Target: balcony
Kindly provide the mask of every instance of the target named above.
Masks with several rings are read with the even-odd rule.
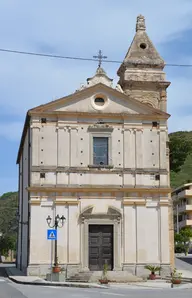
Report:
[[[179,227],[180,229],[187,226],[192,226],[192,219],[186,219],[184,220],[179,222]]]
[[[183,205],[178,207],[178,213],[187,212],[188,211],[192,211],[192,205],[186,204],[188,205]],[[177,212],[176,209],[175,211]]]
[[[188,190],[186,190],[188,189],[184,190],[179,193],[178,193],[177,197],[178,199],[182,198],[189,197],[191,196],[192,198],[192,189]]]

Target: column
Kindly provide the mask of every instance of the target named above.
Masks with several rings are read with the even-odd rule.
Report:
[[[135,206],[131,205],[126,205],[128,206],[124,206],[124,261],[123,259],[124,264],[128,265],[129,264],[135,264],[136,262],[136,232],[137,234],[136,227],[136,213]]]
[[[40,127],[37,125],[33,126],[33,125],[31,126],[32,136],[31,142],[32,146],[31,150],[32,158],[32,166],[39,166],[40,164],[39,159],[40,155],[39,157],[40,151],[39,149],[40,145],[40,139],[39,141],[40,133]]]
[[[89,230],[88,232],[88,221],[86,220],[84,220],[83,227],[83,236],[82,234],[83,244],[82,248],[83,252],[83,266],[84,270],[89,270],[88,257],[89,257],[88,254],[89,254],[88,249],[89,251],[88,242],[88,236],[89,238],[88,234]]]
[[[142,140],[143,136],[143,131],[141,130],[136,130],[136,168],[143,168],[143,144]]]
[[[58,153],[57,164],[58,166],[63,167],[69,166],[70,157],[69,153],[70,143],[70,139],[69,132],[67,128],[68,127],[58,127],[58,144],[57,155]]]
[[[71,205],[70,203],[69,207],[68,222],[69,236],[68,240],[69,250],[69,264],[78,264],[80,261],[79,249],[80,243],[79,224],[78,221],[78,205]]]
[[[169,221],[168,206],[160,206],[160,228],[161,250],[161,261],[163,264],[167,264],[170,263],[170,255],[169,244],[170,246],[169,239]]]
[[[78,153],[78,145],[79,147],[78,141],[84,142],[83,141],[82,139],[78,140],[78,128],[74,127],[75,128],[71,127],[70,134],[70,139],[71,137],[70,144],[70,166],[73,167],[79,166]]]
[[[114,248],[113,252],[114,256],[114,271],[122,269],[121,268],[121,232],[120,221],[115,219],[113,227],[114,229],[113,233],[114,235]]]
[[[159,137],[160,147],[160,168],[162,169],[166,169],[167,167],[167,162],[166,149],[167,135],[167,131],[165,130],[161,130],[160,133]]]
[[[124,132],[124,167],[127,168],[134,168],[134,160],[133,156],[135,151],[133,151],[133,145],[134,141],[133,138],[133,134],[131,130],[129,129],[125,129]]]

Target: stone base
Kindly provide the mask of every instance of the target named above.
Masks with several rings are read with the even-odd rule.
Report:
[[[150,272],[144,268],[146,264],[126,264],[124,263],[122,267],[117,269],[118,270],[111,271],[107,271],[114,275],[112,272],[116,272],[115,275],[121,275],[121,272],[125,272],[127,273],[122,273],[123,275],[126,274],[130,276],[135,276],[143,278],[147,278],[149,276]],[[27,269],[27,275],[36,276],[46,277],[47,273],[51,273],[51,268],[50,264],[32,264],[34,265],[29,265]],[[66,278],[70,278],[72,276],[81,272],[81,273],[85,272],[89,272],[89,268],[81,268],[80,264],[63,264],[59,265],[63,268],[63,274],[64,274]],[[160,273],[162,277],[164,277],[170,275],[171,269],[171,268],[170,264],[151,264],[157,266],[161,266],[162,269]],[[119,274],[116,273],[118,272]]]
[[[146,278],[148,277],[150,273],[149,270],[145,269],[145,265],[147,264],[124,264],[123,267],[123,271],[125,271],[129,273],[130,274],[135,275],[139,277]],[[161,266],[161,268],[162,268],[160,272],[161,277],[164,277],[170,275],[171,270],[171,266],[168,264],[152,264],[150,265]]]
[[[139,282],[144,280],[140,277],[134,275],[125,271],[108,271],[107,273],[107,277],[110,282],[124,283],[125,282]],[[96,272],[92,272],[92,274],[89,280],[89,282],[98,282],[100,278],[101,279],[103,274],[102,271],[94,271]]]
[[[46,276],[48,272],[51,273],[51,265],[49,264],[32,264],[27,267],[27,270],[26,274],[30,276],[37,276],[46,277]],[[64,264],[60,264],[60,265],[63,269],[63,274],[65,271],[66,278],[71,276],[79,272],[81,267],[80,264],[68,264],[70,265]]]
[[[47,273],[46,275],[46,279],[47,281],[60,282],[65,282],[66,278],[65,277],[65,273],[63,272],[59,272],[61,273]]]

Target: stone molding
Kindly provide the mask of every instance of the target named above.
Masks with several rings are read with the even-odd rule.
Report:
[[[126,173],[135,174],[154,174],[159,173],[164,174],[168,174],[168,170],[166,168],[162,169],[156,168],[158,169],[150,168],[135,168],[137,169],[132,168],[114,167],[113,165],[101,166],[89,165],[86,167],[67,167],[49,166],[45,166],[39,165],[41,166],[32,166],[31,169],[32,172],[53,172],[77,173],[100,173],[98,174],[105,172],[114,174],[115,173],[128,174]],[[99,172],[98,171],[99,168]]]
[[[121,223],[120,225],[121,219],[121,213],[115,210],[114,211],[114,215],[111,213],[106,214],[102,214],[102,218],[100,214],[92,214],[92,208],[91,208],[80,214],[81,230],[81,252],[82,270],[90,271],[89,270],[89,260],[88,246],[89,248],[88,239],[88,226],[92,224],[106,225],[113,225],[113,232],[114,242],[113,253],[114,267],[113,271],[121,267],[121,261],[120,257],[121,253]]]
[[[136,193],[134,192],[141,193],[155,193],[160,195],[163,194],[167,194],[171,193],[171,188],[167,186],[165,187],[159,187],[155,188],[144,186],[146,187],[140,187],[128,186],[120,187],[112,185],[100,185],[92,187],[89,185],[84,186],[80,187],[75,185],[73,186],[65,185],[57,187],[53,186],[50,187],[46,186],[33,185],[31,186],[26,188],[28,192],[51,193],[55,192],[53,193],[76,192],[99,192],[109,192],[114,191],[122,193],[126,192]]]

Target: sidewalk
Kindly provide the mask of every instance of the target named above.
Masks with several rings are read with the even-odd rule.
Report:
[[[177,258],[175,258],[175,269],[176,267],[178,271],[182,273],[182,278],[184,278],[191,279],[192,282],[192,266],[192,265],[188,263]],[[187,261],[187,258],[186,259]]]
[[[33,276],[27,276],[23,274],[20,270],[14,267],[8,267],[6,268],[5,268],[8,278],[14,282],[20,284],[30,285],[49,286],[68,287],[88,288],[100,288],[105,289],[108,287],[93,283],[87,283],[67,282],[53,282],[47,281],[39,277]]]
[[[14,267],[8,267],[6,268],[5,268],[7,275],[9,279],[16,283],[28,285],[51,286],[66,287],[89,288],[99,288],[103,289],[114,288],[140,289],[157,289],[161,290],[166,289],[172,289],[171,284],[169,281],[163,280],[154,280],[152,281],[150,280],[138,282],[118,283],[109,283],[107,286],[94,283],[69,282],[53,282],[47,281],[39,277],[35,276],[28,276],[24,275],[21,271]],[[188,279],[183,284],[179,285],[174,285],[173,288],[174,289],[192,289],[192,275],[191,271],[185,270],[179,270],[179,267],[178,269],[179,272],[183,271],[183,277]]]

